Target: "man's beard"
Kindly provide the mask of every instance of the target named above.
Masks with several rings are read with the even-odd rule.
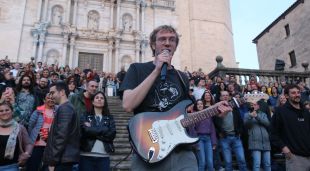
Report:
[[[29,84],[25,84],[27,85],[22,85],[22,88],[25,89],[30,89],[31,85]]]
[[[299,104],[300,102],[300,97],[296,98],[298,97],[290,99],[290,102],[294,104]]]
[[[46,89],[47,88],[47,84],[45,87],[45,85],[43,86],[39,84],[40,89]]]

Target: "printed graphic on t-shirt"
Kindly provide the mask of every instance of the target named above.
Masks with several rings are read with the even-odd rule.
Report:
[[[181,94],[181,90],[179,86],[172,82],[168,81],[164,82],[161,82],[155,89],[155,97],[154,102],[155,104],[151,106],[155,106],[161,111],[165,111],[169,106],[174,105],[176,101],[180,98]]]

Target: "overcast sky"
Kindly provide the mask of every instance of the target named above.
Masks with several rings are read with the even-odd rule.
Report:
[[[239,68],[259,69],[257,56],[256,47],[252,40],[258,35],[270,24],[287,9],[297,0],[230,0],[231,6],[231,14],[232,20],[234,41],[236,61],[239,62]]]

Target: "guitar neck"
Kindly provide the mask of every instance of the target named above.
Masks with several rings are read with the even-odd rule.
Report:
[[[194,125],[199,122],[212,117],[220,113],[220,111],[215,107],[212,106],[208,108],[201,111],[195,112],[190,114],[192,115],[185,117],[185,118],[180,120],[181,123],[184,128],[186,128]],[[230,101],[229,104],[232,108],[237,107],[237,104],[235,104],[239,102]]]

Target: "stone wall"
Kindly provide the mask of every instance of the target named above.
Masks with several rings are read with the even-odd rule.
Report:
[[[305,1],[301,3],[286,15],[285,15],[275,24],[267,31],[257,41],[257,50],[259,61],[259,67],[264,70],[269,69],[275,69],[275,60],[278,59],[284,60],[286,64],[284,69],[287,71],[304,71],[304,68],[300,65],[305,61],[310,62],[310,46],[309,48],[310,40],[310,1]],[[291,62],[289,54],[292,51],[294,51],[296,55],[297,66],[291,68]],[[285,27],[288,23],[290,30],[290,35],[286,37]]]

